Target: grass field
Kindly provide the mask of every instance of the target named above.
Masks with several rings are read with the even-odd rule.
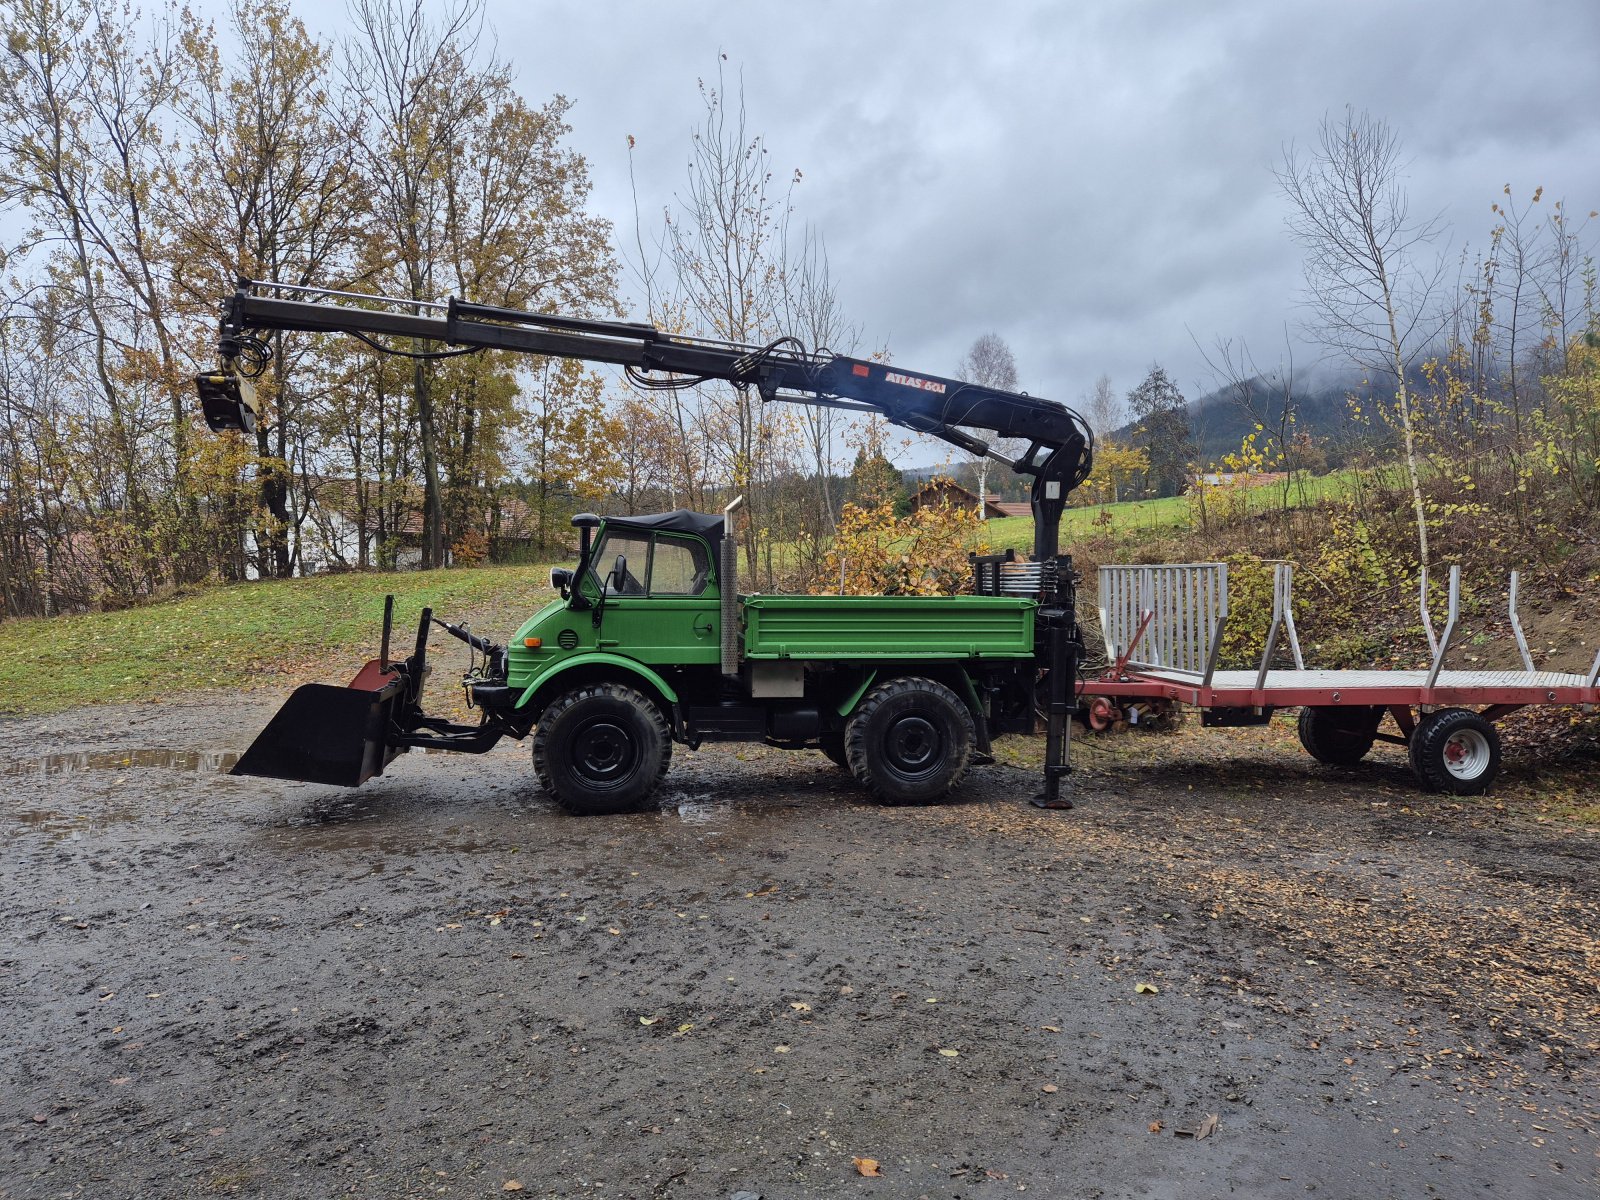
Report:
[[[1153,534],[1190,528],[1196,519],[1193,502],[1184,496],[1094,506],[1069,508],[1063,516],[1061,534],[1064,545],[1098,534],[1122,535]],[[1290,498],[1291,507],[1314,504],[1343,496],[1356,478],[1355,470],[1335,472],[1295,482]],[[1031,548],[1033,537],[1032,517],[1008,517],[985,522],[990,543],[996,550],[1011,546],[1023,551]],[[1265,512],[1283,503],[1281,489],[1270,485],[1248,489],[1244,494],[1244,503],[1249,512]]]
[[[379,649],[384,593],[396,595],[395,650],[400,657],[409,652],[418,612],[426,604],[455,624],[464,619],[497,641],[509,636],[526,616],[555,595],[548,588],[548,567],[516,566],[421,572],[348,574],[217,587],[176,599],[116,612],[18,620],[0,624],[0,714],[23,715],[59,711],[86,704],[172,698],[188,690],[259,686],[287,676],[343,680]]]

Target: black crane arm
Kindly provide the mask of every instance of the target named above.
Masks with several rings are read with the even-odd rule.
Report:
[[[452,300],[441,304],[240,279],[236,292],[224,304],[219,327],[219,369],[195,377],[204,413],[211,429],[254,429],[256,411],[250,379],[264,367],[268,352],[257,333],[279,331],[350,334],[388,351],[373,338],[401,337],[430,341],[465,350],[499,350],[622,365],[635,385],[648,389],[678,388],[714,380],[755,388],[764,400],[827,406],[875,414],[905,428],[938,437],[970,453],[986,455],[1031,478],[1036,560],[1058,554],[1060,520],[1069,492],[1087,477],[1092,463],[1092,434],[1083,419],[1064,404],[904,369],[884,363],[810,351],[790,337],[763,347],[670,335],[649,324],[559,316]],[[1013,457],[999,452],[973,430],[1026,443],[1026,450]]]

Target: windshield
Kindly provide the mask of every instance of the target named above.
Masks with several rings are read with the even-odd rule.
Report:
[[[605,533],[591,559],[590,565],[595,585],[607,596],[699,596],[707,590],[710,574],[710,555],[704,544],[695,538],[620,529]],[[616,570],[620,556],[625,570],[619,578]]]

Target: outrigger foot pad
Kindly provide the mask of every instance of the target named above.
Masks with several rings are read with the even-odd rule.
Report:
[[[1031,798],[1030,804],[1037,808],[1051,810],[1072,810],[1075,806],[1070,799],[1062,796],[1051,798],[1042,793]]]

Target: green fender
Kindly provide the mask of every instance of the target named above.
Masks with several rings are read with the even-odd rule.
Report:
[[[676,705],[679,698],[675,691],[657,672],[635,660],[617,655],[598,651],[578,654],[559,662],[537,675],[524,691],[516,705],[519,709],[529,704],[536,693],[552,680],[564,673],[581,667],[602,666],[613,668],[620,674],[635,676],[649,684],[669,705]]]

